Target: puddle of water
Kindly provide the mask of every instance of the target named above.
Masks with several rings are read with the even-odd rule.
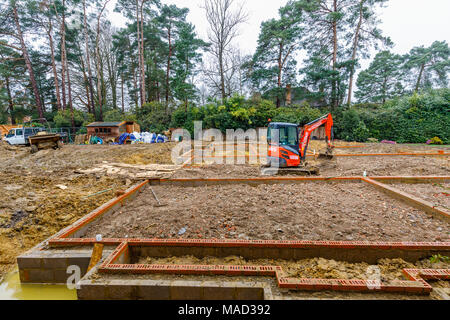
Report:
[[[77,300],[76,290],[70,290],[64,285],[26,284],[21,284],[18,271],[14,271],[7,275],[3,282],[0,283],[0,300]]]

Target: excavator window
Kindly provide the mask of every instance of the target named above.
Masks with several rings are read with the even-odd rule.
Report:
[[[276,143],[277,141],[276,133],[278,130],[279,134],[279,145],[299,146],[298,145],[298,130],[296,126],[276,126],[272,127],[268,127],[268,133],[269,141],[272,142]]]

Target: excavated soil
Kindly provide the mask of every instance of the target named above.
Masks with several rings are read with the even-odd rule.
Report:
[[[423,268],[446,269],[450,267],[450,263],[443,262],[431,263],[429,259],[422,260],[414,264],[406,262],[401,259],[381,259],[374,265],[370,265],[366,263],[352,263],[341,261],[330,260],[322,258],[305,259],[296,261],[292,260],[274,259],[261,259],[247,260],[241,257],[236,256],[232,256],[220,258],[216,257],[210,257],[198,258],[188,255],[189,256],[160,258],[148,257],[141,258],[137,264],[156,265],[229,265],[252,266],[280,266],[283,270],[283,277],[298,278],[321,279],[360,279],[365,280],[374,279],[373,267],[378,267],[381,282],[389,282],[393,280],[409,280],[404,277],[402,270],[404,269]]]
[[[163,206],[158,206],[149,187],[133,201],[111,215],[100,219],[89,228],[86,237],[93,237],[101,233],[103,237],[158,238],[224,238],[282,240],[358,240],[381,241],[448,241],[450,229],[449,224],[433,218],[425,213],[387,196],[368,185],[361,183],[304,183],[280,185],[234,185],[199,187],[180,187],[156,186],[152,187]]]
[[[94,174],[89,175],[75,173],[80,169],[88,169],[101,165],[103,161],[133,164],[166,163],[171,163],[170,150],[173,144],[111,146],[91,145],[82,146],[66,145],[60,150],[43,150],[31,155],[29,147],[21,147],[9,146],[0,140],[0,277],[11,269],[16,262],[16,257],[116,196],[116,191],[125,189],[135,182],[124,178]]]
[[[434,183],[432,184],[393,184],[394,187],[417,197],[425,200],[431,203],[435,206],[438,206],[446,208],[450,210],[450,183]]]

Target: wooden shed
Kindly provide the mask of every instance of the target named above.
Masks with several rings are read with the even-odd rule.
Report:
[[[0,125],[0,138],[6,134],[12,129],[22,127],[19,125]]]
[[[87,125],[87,132],[88,136],[95,136],[99,137],[103,139],[114,138],[114,139],[120,136],[121,134],[126,133],[140,132],[140,127],[137,123],[130,121],[124,121],[122,122],[95,122]]]

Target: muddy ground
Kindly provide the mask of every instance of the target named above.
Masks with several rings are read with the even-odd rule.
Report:
[[[27,250],[107,201],[115,197],[116,192],[125,188],[136,181],[112,175],[100,174],[80,174],[78,170],[95,168],[105,162],[112,163],[139,164],[171,164],[171,144],[112,146],[90,145],[77,146],[67,145],[61,150],[44,150],[32,155],[27,147],[12,147],[0,142],[0,275],[14,267],[16,257]],[[423,174],[448,175],[450,171],[448,157],[422,157],[368,158],[338,158],[337,162],[324,165],[320,173],[327,176],[360,175],[364,169],[371,174],[384,175],[418,175]],[[250,166],[213,166],[209,168],[187,168],[175,173],[174,177],[225,177],[236,176],[240,177],[259,176],[259,168]],[[370,144],[362,148],[336,149],[335,153],[368,152],[435,151],[441,149],[450,152],[450,147],[437,147],[421,145],[393,145]],[[323,144],[312,140],[310,150],[322,148]],[[362,145],[337,141],[335,145]],[[348,235],[343,233],[343,240]],[[240,234],[228,235],[234,237]]]
[[[121,190],[136,182],[127,179],[111,176],[76,174],[78,169],[88,169],[100,165],[103,161],[133,164],[170,163],[170,152],[171,144],[112,146],[89,145],[83,146],[66,145],[60,150],[44,150],[32,155],[27,147],[11,147],[0,141],[0,277],[14,266],[16,257],[109,200],[115,196],[116,191]]]
[[[306,183],[299,184],[267,185],[250,186],[246,185],[230,185],[195,187],[159,186],[149,187],[133,201],[111,215],[100,219],[89,228],[86,237],[94,238],[98,233],[105,237],[119,238],[123,237],[140,238],[225,238],[279,240],[328,240],[395,241],[448,241],[450,237],[450,225],[408,205],[387,196],[366,183]],[[152,193],[151,187],[156,194],[163,206],[159,206]]]

